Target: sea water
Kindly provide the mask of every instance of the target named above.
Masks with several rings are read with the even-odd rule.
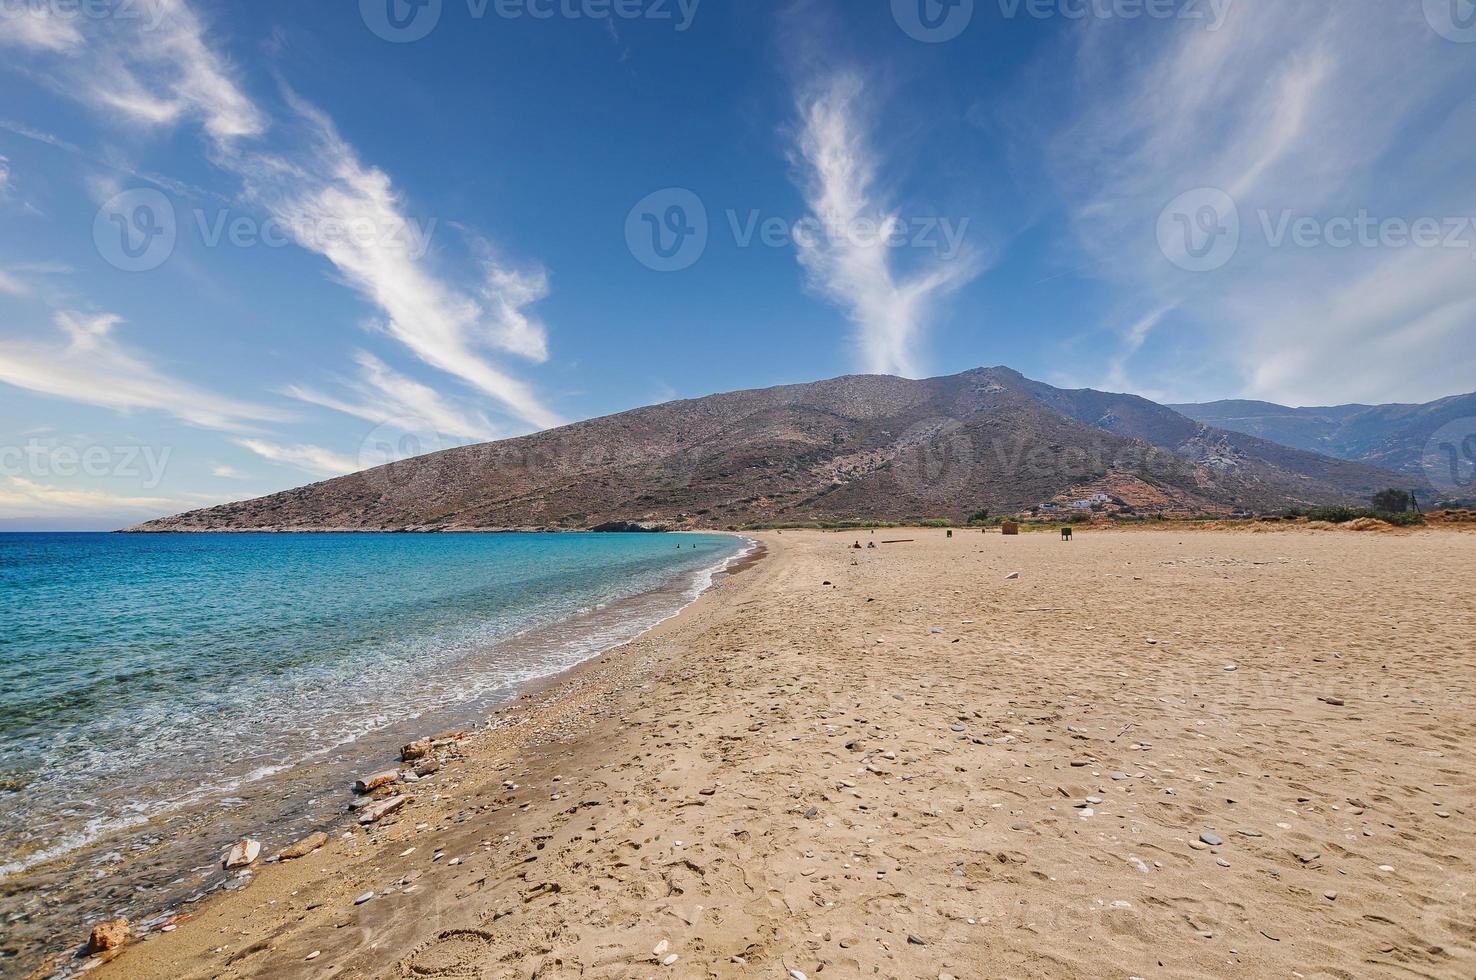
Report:
[[[552,534],[246,534],[202,535],[0,534],[0,975],[32,967],[48,936],[69,937],[96,918],[145,915],[232,882],[219,871],[217,853],[243,832],[277,843],[333,822],[347,801],[347,779],[365,765],[389,763],[401,742],[473,720],[529,682],[561,672],[673,616],[748,544],[728,535]]]

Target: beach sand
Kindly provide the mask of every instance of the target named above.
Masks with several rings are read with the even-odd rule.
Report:
[[[207,903],[174,931],[135,942],[96,977],[778,977],[1266,977],[1476,977],[1476,534],[1453,532],[1081,530],[1071,544],[1050,535],[927,531],[762,533],[768,557],[719,585],[680,617],[527,698],[496,727],[454,745],[440,774],[407,788],[415,801],[367,831],[346,820],[324,848],[303,859],[261,866],[250,886]],[[851,551],[853,540],[914,540]]]

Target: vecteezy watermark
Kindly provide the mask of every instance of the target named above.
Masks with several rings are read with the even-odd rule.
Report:
[[[125,272],[144,272],[159,268],[173,253],[178,238],[178,220],[173,204],[162,192],[149,188],[139,188],[116,194],[96,212],[93,229],[93,239],[98,252],[108,263]]]
[[[137,22],[143,30],[156,30],[167,15],[169,5],[162,3],[148,3],[143,0],[0,0],[0,25],[9,20],[44,17],[54,21],[74,22],[81,20],[99,21],[108,20]]]
[[[1179,268],[1193,272],[1206,272],[1221,268],[1233,258],[1240,246],[1241,222],[1238,206],[1228,193],[1215,188],[1198,188],[1179,195],[1162,210],[1158,219],[1157,237],[1160,250],[1167,259]]]
[[[796,247],[804,249],[843,244],[860,248],[909,248],[934,251],[945,261],[955,259],[961,253],[970,220],[931,216],[842,219],[833,215],[813,215],[795,219],[763,214],[759,209],[726,209],[722,225],[737,248],[759,247],[781,249]],[[701,197],[686,188],[667,188],[644,197],[627,215],[625,226],[626,247],[639,262],[655,271],[672,272],[690,268],[704,255],[714,228]]]
[[[1454,420],[1441,427],[1428,441],[1422,456],[1422,467],[1431,485],[1440,492],[1458,499],[1476,497],[1476,418],[1468,417]]]
[[[1465,249],[1476,259],[1476,216],[1378,217],[1364,208],[1352,214],[1328,216],[1304,214],[1290,208],[1277,209],[1263,208],[1254,211],[1255,220],[1243,227],[1239,204],[1222,190],[1201,187],[1178,196],[1159,214],[1157,231],[1159,247],[1165,257],[1176,266],[1195,273],[1221,269],[1233,259],[1246,239],[1259,232],[1259,243],[1267,248],[1330,249]]]
[[[1323,217],[1298,214],[1291,209],[1276,211],[1258,210],[1260,227],[1268,247],[1279,248],[1289,245],[1299,248],[1329,247],[1334,249],[1365,248],[1472,249],[1476,242],[1476,220],[1469,216],[1404,218],[1398,217],[1376,217],[1366,210],[1345,216]]]
[[[1209,31],[1217,31],[1224,25],[1234,0],[998,0],[1000,12],[1005,19],[1029,18],[1039,20],[1059,19],[1072,20],[1176,20],[1203,24]]]
[[[646,20],[673,23],[676,31],[685,33],[692,25],[702,0],[465,0],[467,15],[474,21],[484,20],[489,14],[503,20]],[[359,0],[361,17],[368,28],[382,39],[396,43],[406,43],[423,40],[441,23],[446,0]]]
[[[1217,31],[1224,25],[1234,0],[996,0],[1001,19],[1066,20],[1176,20],[1203,24],[1209,31]],[[891,0],[893,19],[910,38],[927,43],[942,43],[959,37],[970,25],[976,13],[976,0]]]
[[[967,29],[975,14],[975,0],[890,0],[895,23],[909,36],[925,43],[941,43],[955,39]]]
[[[626,244],[632,255],[645,266],[659,272],[675,272],[691,267],[702,257],[708,244],[709,230],[708,213],[702,200],[693,192],[684,188],[666,188],[649,194],[635,205],[628,214],[625,226]]]
[[[417,486],[429,489],[439,484],[443,474],[434,454],[466,445],[443,434],[428,420],[413,416],[402,416],[386,420],[373,428],[361,442],[357,462],[366,480],[384,490],[401,491]]]
[[[1423,0],[1424,13],[1427,21],[1435,32],[1446,39],[1460,43],[1476,43],[1476,0]]]
[[[143,489],[154,490],[162,483],[172,452],[172,447],[87,445],[81,446],[60,444],[54,441],[31,438],[23,445],[0,446],[0,475],[41,478],[74,478],[78,477],[132,479],[140,480]]]
[[[203,248],[281,248],[297,245],[322,253],[338,245],[391,249],[409,259],[420,259],[428,252],[438,219],[396,219],[382,222],[367,218],[349,219],[319,218],[295,220],[272,217],[263,218],[222,208],[213,211],[197,208],[181,213],[166,195],[152,188],[140,188],[118,194],[103,205],[95,216],[93,234],[98,253],[109,263],[126,272],[149,272],[162,266],[173,254],[182,234],[193,235]]]

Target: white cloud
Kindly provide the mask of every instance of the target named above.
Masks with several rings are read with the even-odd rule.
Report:
[[[1143,346],[1150,335],[1173,309],[1170,304],[1154,310],[1134,323],[1122,333],[1120,350],[1109,360],[1108,372],[1103,384],[1111,390],[1142,390],[1128,379],[1128,362]]]
[[[325,448],[312,445],[281,445],[256,439],[238,439],[237,444],[272,462],[291,466],[316,475],[334,477],[355,472],[362,468],[352,458]]]
[[[803,188],[812,218],[827,229],[819,234],[796,235],[799,257],[813,288],[842,308],[857,328],[857,343],[868,371],[915,377],[920,373],[923,335],[939,300],[977,276],[981,265],[967,252],[949,257],[937,256],[909,274],[896,270],[897,249],[886,241],[902,219],[887,205],[878,186],[877,163],[862,116],[864,86],[859,74],[841,72],[823,79],[801,93],[799,103],[801,126],[796,151],[806,177]]]
[[[0,8],[0,46],[7,45],[49,52],[63,52],[81,45],[83,39],[76,25],[76,18],[59,14],[48,5],[8,2]]]
[[[99,490],[55,487],[18,476],[0,476],[0,519],[49,518],[81,518],[118,514],[149,515],[181,509],[181,501],[164,498],[119,496]]]
[[[1197,25],[1152,32],[1135,24],[1083,23],[1070,44],[1077,71],[1052,84],[1044,73],[1031,81],[1037,97],[1022,100],[1025,113],[1056,128],[1036,131],[1036,146],[1068,208],[1077,246],[1091,258],[1093,272],[1126,289],[1126,299],[1145,311],[1173,307],[1177,339],[1212,363],[1226,364],[1245,396],[1304,404],[1350,401],[1422,400],[1468,389],[1476,372],[1473,249],[1273,247],[1263,229],[1262,213],[1300,217],[1450,218],[1476,215],[1476,196],[1468,177],[1476,167],[1476,110],[1449,95],[1476,84],[1469,46],[1447,42],[1429,28],[1418,4],[1317,1],[1297,4],[1238,4],[1217,33]],[[1154,229],[1164,207],[1180,193],[1202,187],[1222,188],[1237,202],[1242,226],[1240,247],[1226,266],[1209,273],[1184,273],[1160,254]],[[1164,385],[1177,388],[1185,374],[1165,358],[1158,376]],[[1152,352],[1130,338],[1118,375],[1134,354]],[[1220,390],[1175,393],[1186,398],[1229,394]],[[1075,103],[1078,110],[1061,124],[1060,105]]]
[[[431,366],[459,378],[498,400],[510,414],[541,428],[560,424],[558,416],[542,404],[530,387],[481,356],[480,348],[493,347],[539,359],[547,354],[543,327],[524,313],[527,306],[547,293],[544,275],[489,264],[479,301],[431,272],[414,239],[414,229],[387,174],[363,164],[323,113],[293,97],[288,99],[308,127],[309,153],[299,161],[272,155],[227,157],[225,164],[241,172],[251,199],[293,230],[302,246],[325,256],[347,281],[386,314],[384,329]],[[369,235],[328,235],[320,232],[334,228],[373,229]]]
[[[216,477],[226,479],[236,479],[241,478],[245,475],[234,467],[223,464],[219,464],[212,467],[211,474]]]
[[[547,356],[546,330],[527,310],[548,292],[545,272],[522,270],[494,260],[459,283],[432,268],[426,253],[428,231],[408,219],[402,198],[385,172],[363,163],[324,113],[287,92],[286,97],[301,144],[268,152],[254,143],[273,128],[267,116],[238,86],[233,68],[209,43],[203,23],[183,0],[137,0],[140,18],[108,18],[91,25],[85,43],[72,46],[53,80],[61,91],[77,96],[116,123],[152,127],[198,121],[209,135],[212,162],[242,179],[246,198],[289,227],[301,247],[326,257],[347,284],[384,312],[384,329],[431,366],[463,380],[498,400],[506,411],[532,426],[549,427],[561,422],[525,382],[495,365],[483,352],[494,349],[542,362]],[[368,228],[370,235],[332,232]]]
[[[484,416],[478,413],[465,411],[450,403],[430,387],[394,371],[373,355],[360,351],[354,356],[361,369],[362,380],[346,383],[356,397],[352,399],[326,394],[308,386],[291,386],[285,392],[293,397],[366,420],[376,424],[399,424],[405,431],[433,433],[452,439],[488,440],[497,435],[496,427]]]
[[[114,330],[123,321],[117,316],[63,312],[56,315],[55,324],[61,335],[61,343],[13,339],[0,339],[0,382],[43,394],[120,411],[160,410],[199,427],[228,431],[244,431],[252,428],[251,423],[286,419],[283,413],[258,405],[221,396],[167,374],[115,339]]]
[[[4,270],[0,268],[0,294],[19,296],[26,295],[29,291],[25,284],[15,277]]]
[[[43,131],[9,119],[0,119],[0,128],[28,139],[65,150],[74,153],[79,153],[81,149],[51,133]]]
[[[268,126],[265,117],[231,79],[229,66],[206,45],[203,25],[184,0],[135,0],[138,18],[108,18],[106,28],[118,31],[107,43],[91,43],[88,48],[88,65],[72,74],[90,103],[116,111],[131,121],[151,126],[173,124],[185,119],[198,119],[217,142],[262,134]]]

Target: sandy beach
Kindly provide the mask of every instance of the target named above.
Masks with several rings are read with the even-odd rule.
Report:
[[[527,696],[489,729],[440,747],[441,769],[426,780],[377,790],[414,799],[367,828],[347,816],[323,847],[302,858],[254,866],[254,880],[102,964],[95,977],[541,977],[1264,977],[1476,977],[1476,534],[1456,532],[1221,531],[1166,529],[1053,535],[926,531],[760,533],[767,556],[718,585],[676,619]]]

